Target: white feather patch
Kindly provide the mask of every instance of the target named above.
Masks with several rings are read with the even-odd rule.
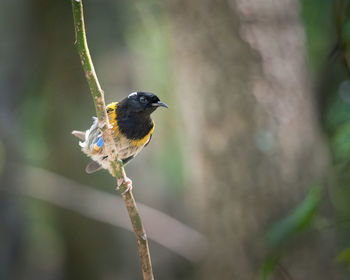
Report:
[[[129,94],[128,97],[129,98],[133,97],[131,96],[136,96],[137,94],[137,92],[133,92]]]

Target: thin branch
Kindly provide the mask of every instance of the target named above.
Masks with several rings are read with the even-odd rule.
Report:
[[[102,132],[102,136],[105,143],[104,147],[106,150],[115,177],[124,201],[135,233],[138,246],[138,251],[141,263],[143,278],[146,280],[154,279],[152,269],[147,238],[132,192],[130,191],[123,194],[127,187],[125,171],[121,163],[117,157],[115,145],[113,140],[111,127],[108,120],[104,95],[95,72],[91,57],[88,48],[83,13],[82,0],[72,0],[73,16],[74,20],[75,34],[76,39],[75,43],[85,74],[91,93],[93,99],[100,128]]]
[[[15,188],[5,189],[10,193],[28,197],[35,199],[44,201],[79,214],[84,217],[113,226],[125,229],[129,231],[134,231],[126,215],[124,203],[121,198],[106,192],[76,182],[63,176],[48,170],[28,165],[20,165],[22,171],[16,179],[18,180]],[[148,239],[157,243],[193,263],[199,262],[205,254],[207,247],[207,240],[201,233],[166,214],[160,211],[138,202],[139,209],[142,214],[144,223],[148,229]],[[113,213],[121,213],[117,217]]]

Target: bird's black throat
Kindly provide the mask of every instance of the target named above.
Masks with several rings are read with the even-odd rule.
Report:
[[[128,106],[117,106],[116,111],[116,119],[120,132],[129,139],[137,140],[138,139],[142,139],[150,132],[154,125],[149,113],[145,112],[133,112],[128,110]]]

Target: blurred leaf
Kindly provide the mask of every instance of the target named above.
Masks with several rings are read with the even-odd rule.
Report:
[[[342,34],[344,39],[347,44],[349,44],[350,42],[350,21],[348,21],[344,24],[343,29],[343,34]]]
[[[270,279],[278,264],[279,260],[279,256],[275,255],[273,255],[266,258],[260,269],[260,278],[261,280],[265,280]]]
[[[334,156],[336,160],[343,160],[350,159],[350,122],[345,123],[345,124],[338,128],[335,134],[332,138],[331,140],[331,144]]]
[[[278,265],[281,254],[281,245],[285,244],[296,234],[310,227],[311,223],[313,220],[318,207],[320,203],[322,194],[320,185],[316,184],[310,188],[309,192],[302,202],[298,205],[294,211],[283,219],[272,226],[266,235],[266,240],[269,246],[272,247],[272,251],[270,255],[266,257],[260,269],[260,279],[265,280],[271,278]]]
[[[310,64],[311,68],[310,70],[314,70],[317,72],[322,66],[322,64],[329,51],[330,46],[333,42],[329,38],[329,36],[325,36],[325,34],[334,33],[332,22],[332,1],[318,1],[316,6],[315,1],[311,0],[300,0],[301,6],[302,18],[304,22],[305,29],[306,35],[308,54],[308,60]]]
[[[317,209],[320,203],[321,197],[321,187],[318,185],[314,185],[310,190],[306,197],[289,216],[285,217],[285,218],[274,225],[272,227],[267,233],[266,238],[268,245],[272,247],[276,247],[281,245],[285,243],[295,234],[303,230],[307,229],[310,225],[313,219]]]
[[[339,253],[336,258],[335,261],[340,263],[341,262],[345,262],[347,265],[349,269],[350,267],[350,247],[346,248]]]
[[[339,98],[337,98],[330,106],[327,113],[326,120],[326,124],[329,129],[333,129],[337,126],[342,124],[345,122],[350,120],[350,104],[346,102]]]

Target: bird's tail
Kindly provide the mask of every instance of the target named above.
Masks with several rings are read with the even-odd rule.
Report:
[[[75,130],[71,133],[82,141],[79,141],[79,145],[87,152],[90,150],[91,151],[93,150],[95,145],[99,139],[101,135],[98,124],[98,119],[95,117],[93,117],[93,123],[89,129],[84,132],[85,131],[79,131]]]
[[[101,136],[101,132],[99,129],[98,123],[98,119],[95,117],[93,117],[93,123],[89,129],[84,132],[85,131],[79,131],[75,130],[71,133],[79,139],[80,139],[79,144],[82,148],[82,151],[86,154],[94,159],[93,161],[88,164],[85,170],[88,174],[94,173],[102,168],[101,164],[97,162],[95,157],[97,156],[96,153],[104,145],[103,140]]]
[[[72,134],[78,138],[79,139],[83,141],[85,141],[85,137],[86,133],[87,132],[74,130],[73,132],[72,130]]]

